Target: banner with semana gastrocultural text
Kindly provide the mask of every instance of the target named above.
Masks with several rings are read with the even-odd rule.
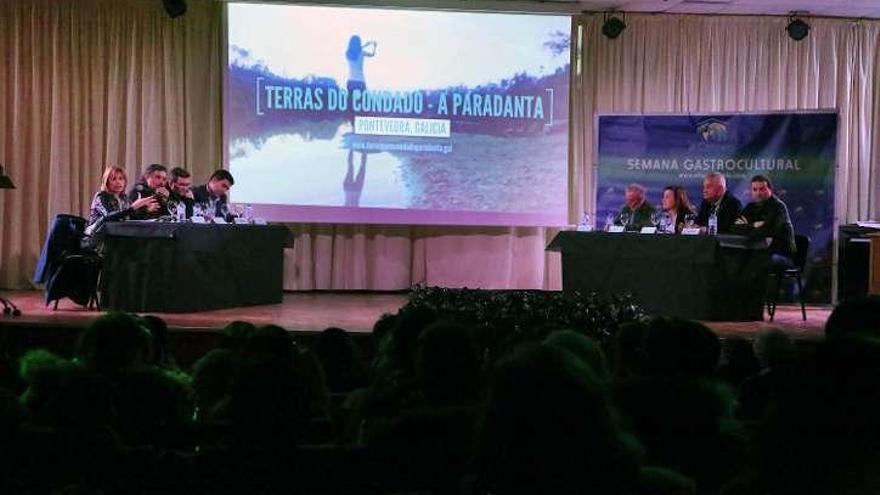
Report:
[[[664,188],[669,185],[683,185],[696,210],[702,199],[702,179],[709,172],[720,172],[726,176],[728,188],[744,205],[750,202],[750,179],[757,174],[767,176],[773,182],[776,194],[788,207],[796,234],[808,235],[812,240],[805,271],[807,301],[830,302],[833,258],[835,165],[837,141],[838,116],[836,112],[818,111],[791,113],[677,115],[602,115],[598,117],[596,201],[596,218],[600,228],[609,216],[617,213],[623,204],[626,187],[634,182],[647,188],[647,201],[659,209]]]

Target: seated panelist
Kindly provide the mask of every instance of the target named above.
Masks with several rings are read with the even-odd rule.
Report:
[[[176,210],[176,205],[182,203],[185,207],[185,212],[186,218],[190,218],[193,213],[194,199],[191,174],[186,170],[180,167],[176,167],[171,170],[168,179],[169,193],[169,202],[173,204],[171,209]]]
[[[168,200],[170,193],[167,187],[167,168],[159,164],[151,164],[145,170],[140,181],[138,181],[129,193],[128,198],[130,203],[134,203],[137,200],[144,197],[154,197],[160,208],[151,211],[139,208],[131,218],[141,220],[158,218],[169,214],[168,205]]]
[[[664,212],[668,218],[669,222],[668,232],[680,233],[685,226],[685,217],[688,215],[694,215],[694,209],[688,198],[687,191],[682,187],[678,185],[669,185],[664,188],[661,205]]]
[[[635,183],[628,186],[626,190],[625,203],[620,210],[616,224],[623,225],[628,230],[639,230],[643,227],[652,226],[652,216],[656,209],[646,201],[646,190],[644,186]]]
[[[714,213],[718,220],[718,234],[724,234],[729,233],[734,222],[742,210],[742,204],[736,197],[727,190],[726,178],[722,173],[712,172],[705,176],[702,189],[703,199],[696,218],[696,224],[705,229],[708,225],[710,216]]]
[[[140,197],[131,203],[125,195],[127,180],[125,172],[121,167],[111,166],[106,168],[102,176],[102,181],[99,192],[95,194],[91,203],[88,224],[85,233],[84,245],[102,252],[102,236],[103,228],[106,222],[124,220],[129,218],[140,212],[148,213],[157,211],[160,207],[155,197],[151,195]]]
[[[195,204],[200,205],[208,210],[210,215],[214,217],[221,217],[228,220],[230,216],[228,208],[228,192],[234,184],[234,180],[232,175],[228,170],[220,169],[212,173],[206,184],[197,187],[192,190],[193,197]]]
[[[787,206],[775,195],[772,183],[768,177],[757,175],[751,178],[751,193],[753,201],[747,204],[741,215],[735,222],[734,231],[748,235],[754,238],[770,239],[770,246],[771,258],[774,265],[782,267],[789,267],[793,265],[792,258],[796,250],[793,227]]]

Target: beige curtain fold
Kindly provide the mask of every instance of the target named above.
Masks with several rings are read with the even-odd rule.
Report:
[[[294,225],[295,243],[285,265],[285,290],[394,290],[407,289],[415,285],[503,289],[512,288],[557,289],[561,287],[561,273],[558,253],[545,253],[545,246],[559,229],[524,227],[418,227],[396,226],[306,225]]]
[[[0,191],[0,287],[27,287],[51,218],[58,213],[87,214],[90,198],[98,188],[103,167],[112,164],[125,167],[131,184],[145,164],[156,162],[185,166],[201,178],[221,164],[221,5],[211,0],[189,0],[187,15],[171,20],[158,0],[5,0],[0,3],[0,111],[0,160],[16,183],[17,189]]]

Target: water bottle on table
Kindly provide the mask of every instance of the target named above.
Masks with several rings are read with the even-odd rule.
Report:
[[[708,219],[707,231],[708,235],[717,235],[718,225],[718,221],[717,212],[713,210]]]
[[[186,220],[186,209],[185,204],[181,201],[176,204],[175,221],[182,222]]]
[[[245,208],[244,213],[244,218],[248,224],[252,224],[254,220],[254,212],[253,208],[251,204],[247,204]]]

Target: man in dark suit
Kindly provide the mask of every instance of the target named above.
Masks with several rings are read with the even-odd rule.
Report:
[[[227,193],[234,183],[233,175],[228,171],[223,169],[219,169],[212,173],[207,183],[192,189],[194,203],[202,205],[212,212],[214,217],[221,217],[225,219],[229,216],[227,197]]]
[[[651,204],[646,201],[646,190],[644,186],[634,183],[629,185],[626,189],[625,203],[622,207],[618,215],[617,224],[625,223],[620,218],[626,218],[625,226],[627,230],[639,230],[643,227],[652,226],[652,215],[656,209]]]
[[[154,163],[148,166],[145,170],[141,178],[134,186],[128,195],[129,203],[133,203],[141,198],[149,197],[153,196],[160,207],[151,211],[145,207],[135,211],[130,218],[141,220],[158,218],[169,214],[167,207],[168,198],[170,193],[167,187],[167,169],[164,165]]]
[[[169,201],[174,203],[175,205],[180,203],[184,204],[186,218],[190,218],[193,214],[194,198],[192,187],[192,181],[191,174],[186,170],[180,167],[176,167],[171,170],[168,180],[170,192]]]
[[[773,185],[769,178],[761,175],[756,175],[751,180],[751,193],[753,201],[746,206],[741,215],[736,221],[735,230],[757,238],[771,239],[770,247],[773,263],[778,266],[789,267],[793,265],[791,258],[796,250],[793,227],[787,207],[773,192]]]
[[[703,182],[703,200],[700,206],[696,220],[696,224],[704,228],[708,226],[710,216],[714,210],[718,220],[718,233],[728,233],[739,216],[742,209],[742,204],[736,197],[727,191],[725,175],[717,172],[713,172],[706,175]]]

